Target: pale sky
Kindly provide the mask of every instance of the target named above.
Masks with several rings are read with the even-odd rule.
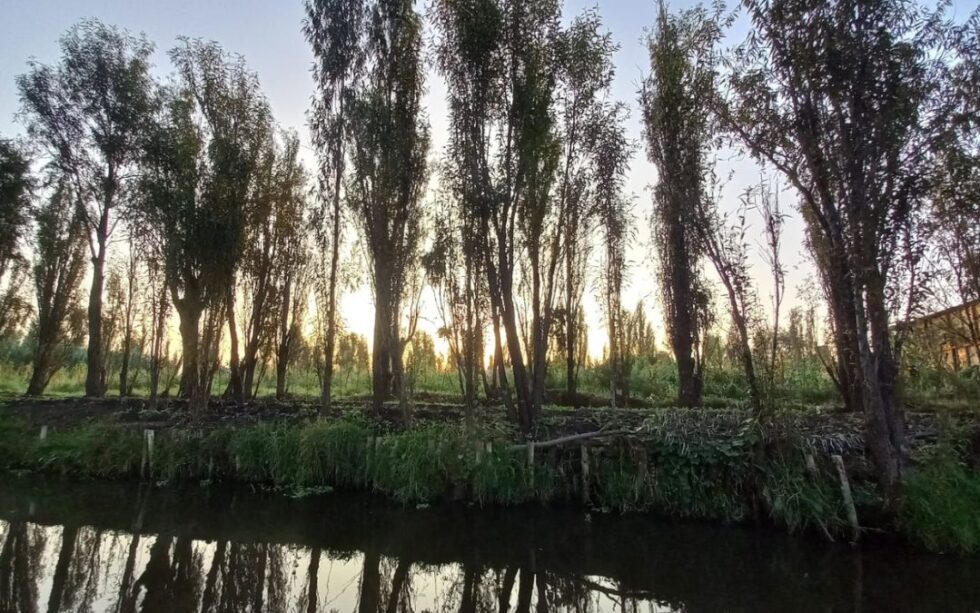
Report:
[[[243,54],[250,68],[256,72],[280,125],[297,129],[306,145],[306,161],[312,169],[314,164],[305,116],[314,89],[310,72],[313,56],[302,34],[303,2],[298,0],[5,0],[0,21],[0,137],[22,135],[24,127],[14,118],[19,106],[14,78],[25,71],[28,57],[55,64],[59,57],[57,41],[65,30],[83,18],[95,17],[107,23],[143,33],[156,45],[155,72],[161,78],[172,71],[165,54],[181,35],[217,40],[227,51]],[[660,319],[649,244],[650,195],[647,188],[656,181],[656,171],[646,158],[642,143],[636,92],[648,65],[643,31],[654,24],[657,4],[654,0],[622,0],[602,2],[566,0],[565,21],[586,8],[597,6],[606,26],[621,47],[614,60],[617,71],[612,96],[630,105],[629,135],[641,145],[630,169],[627,189],[636,196],[637,232],[630,250],[632,269],[623,305],[630,307],[643,298],[659,326]],[[804,250],[802,227],[789,192],[781,200],[791,216],[786,228],[783,258],[790,271],[787,282],[789,306],[796,302],[796,288],[811,271]],[[432,160],[438,160],[446,141],[445,86],[430,69],[427,104],[433,139]],[[720,163],[719,176],[732,176],[726,188],[722,207],[735,208],[738,194],[759,181],[760,171],[752,162],[742,159],[727,159]],[[370,293],[366,283],[361,290],[345,297],[341,311],[347,328],[370,337],[374,318]],[[604,324],[599,305],[593,297],[599,288],[590,285],[586,293],[586,307],[590,330],[590,354],[600,356],[605,343]],[[765,279],[767,272],[760,258],[754,258],[761,302],[767,303],[770,284]],[[426,289],[423,327],[433,331],[440,326],[431,304],[431,293]],[[954,16],[963,19],[974,6],[973,0],[954,0]],[[744,34],[744,23],[737,23],[729,38],[736,43]],[[688,1],[670,3],[672,8],[684,8],[695,3]],[[762,228],[756,219],[753,228]]]

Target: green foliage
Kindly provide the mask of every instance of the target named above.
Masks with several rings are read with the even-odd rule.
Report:
[[[371,439],[372,432],[366,423],[350,420],[336,423],[318,422],[303,429],[300,439],[301,467],[300,481],[304,483],[318,483],[329,482],[339,486],[363,486],[366,482],[373,458],[368,457],[368,443]]]
[[[140,437],[134,433],[122,432],[107,426],[87,426],[78,429],[51,432],[44,441],[40,441],[28,450],[27,457],[32,466],[39,470],[69,474],[76,474],[88,477],[121,477],[136,474],[140,466],[142,443]]]
[[[808,530],[819,528],[829,534],[836,534],[847,527],[841,494],[831,467],[824,467],[815,474],[808,473],[805,469],[805,463],[802,457],[787,457],[779,456],[771,460],[765,467],[765,495],[771,518],[792,532]]]
[[[914,541],[933,551],[964,553],[973,553],[980,550],[980,473],[961,462],[961,450],[955,439],[941,441],[927,456],[919,466],[909,471],[906,480],[905,498],[899,514],[899,529]]]

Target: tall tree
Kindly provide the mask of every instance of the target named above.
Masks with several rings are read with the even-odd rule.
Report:
[[[432,243],[422,262],[435,296],[435,304],[444,325],[438,333],[447,343],[452,364],[456,369],[468,424],[473,420],[478,387],[477,373],[482,371],[483,352],[484,314],[487,308],[484,284],[478,220],[473,217],[472,212],[449,194],[441,194],[437,213],[433,220]]]
[[[23,242],[29,226],[31,198],[35,185],[28,157],[13,141],[0,139],[0,338],[12,333],[20,327],[29,313],[29,304],[20,289],[28,274],[28,265],[23,253]]]
[[[421,51],[422,23],[412,0],[379,0],[369,7],[363,44],[366,62],[364,79],[359,85],[350,107],[351,171],[346,190],[349,207],[361,230],[370,267],[375,303],[375,317],[372,358],[372,390],[375,410],[379,410],[384,400],[401,391],[403,372],[402,356],[405,340],[401,335],[402,302],[409,287],[409,276],[420,255],[422,211],[421,200],[427,181],[428,127],[421,108],[424,79]]]
[[[898,358],[893,344],[889,296],[898,259],[894,256],[929,191],[931,162],[937,135],[948,122],[948,109],[942,87],[951,58],[946,18],[913,2],[852,0],[813,2],[794,0],[745,0],[752,27],[751,34],[732,58],[727,99],[717,110],[726,127],[759,159],[779,170],[799,193],[812,249],[822,277],[833,324],[838,380],[847,405],[864,414],[866,442],[884,493],[892,504],[898,503],[908,450],[903,410],[897,394]]]
[[[151,85],[148,69],[153,46],[145,39],[93,19],[71,27],[61,40],[61,62],[55,67],[31,61],[29,72],[18,77],[17,82],[29,136],[46,148],[52,166],[71,183],[72,191],[80,202],[89,233],[89,246],[92,265],[92,278],[88,308],[88,342],[85,393],[89,396],[103,396],[106,384],[102,330],[102,305],[104,278],[110,237],[115,226],[113,209],[126,201],[132,166],[138,155],[139,132],[149,118]]]
[[[544,226],[551,211],[551,193],[560,151],[554,128],[554,93],[560,6],[555,0],[439,0],[433,6],[440,37],[437,48],[438,68],[447,80],[450,116],[447,178],[464,206],[471,208],[480,224],[481,249],[488,286],[495,343],[495,369],[508,399],[504,363],[504,338],[513,376],[514,402],[512,410],[524,433],[530,433],[544,379],[539,377],[536,391],[522,345],[515,296],[517,254],[522,250],[528,260],[532,298],[531,328],[539,349],[527,348],[542,370],[547,359],[541,347],[546,344],[550,314],[544,308],[548,303],[547,277],[541,277],[545,249],[556,255],[554,235],[546,236]]]
[[[219,334],[244,248],[245,226],[254,184],[258,156],[271,128],[270,112],[255,75],[249,71],[240,57],[227,55],[216,43],[186,40],[170,53],[178,72],[175,85],[161,92],[160,111],[145,145],[141,206],[142,219],[159,237],[164,257],[166,282],[179,318],[182,347],[181,393],[198,409],[204,408],[216,364]]]
[[[566,391],[573,399],[576,393],[577,368],[580,358],[578,322],[582,315],[582,304],[591,234],[590,221],[595,218],[597,201],[603,197],[595,193],[600,188],[596,157],[601,146],[590,148],[589,143],[599,143],[604,123],[614,116],[605,106],[614,74],[612,57],[618,48],[609,33],[603,31],[601,18],[594,8],[574,18],[562,35],[559,48],[559,68],[556,101],[561,147],[556,194],[559,217],[558,221],[563,243],[560,255],[562,261],[561,280],[561,352],[564,356]],[[615,110],[616,119],[624,119],[624,113]]]
[[[246,236],[237,292],[243,311],[243,339],[244,349],[238,373],[244,395],[253,397],[259,384],[255,372],[262,362],[275,354],[283,310],[283,302],[290,303],[303,298],[301,285],[309,268],[305,266],[306,240],[304,235],[306,207],[306,174],[298,157],[299,141],[295,132],[285,132],[277,138],[271,135],[260,156],[256,171],[255,188],[245,228]],[[284,312],[288,320],[291,306]]]
[[[36,222],[33,271],[36,300],[36,315],[33,327],[36,343],[33,359],[33,367],[27,390],[27,395],[38,395],[42,393],[52,377],[62,366],[70,353],[82,338],[84,327],[81,320],[82,313],[79,298],[79,290],[85,267],[84,221],[80,214],[73,194],[65,181],[58,183],[48,200],[35,214]]]
[[[617,104],[604,109],[592,135],[593,162],[595,177],[595,198],[603,249],[602,277],[604,289],[603,294],[608,336],[608,350],[607,361],[610,368],[612,406],[623,405],[628,401],[629,390],[628,325],[628,315],[622,305],[622,292],[627,268],[626,249],[632,236],[632,202],[623,192],[623,184],[634,147],[625,134],[625,105]]]
[[[713,84],[712,68],[702,63],[719,35],[715,21],[705,19],[704,9],[696,9],[674,16],[668,14],[665,3],[660,2],[657,26],[647,41],[652,73],[645,79],[640,95],[648,157],[658,168],[658,180],[654,190],[653,236],[657,249],[658,279],[667,335],[678,369],[678,403],[683,406],[700,405],[703,380],[703,357],[700,346],[708,315],[708,294],[701,275],[701,252],[694,216],[705,193],[706,168],[705,158],[710,139],[709,113]]]
[[[310,122],[320,164],[319,171],[320,197],[325,205],[320,211],[317,233],[319,248],[331,250],[326,274],[323,310],[324,330],[323,364],[321,370],[321,409],[330,409],[338,324],[337,296],[340,278],[340,253],[343,221],[342,200],[350,135],[348,127],[350,106],[355,84],[361,72],[364,52],[362,44],[365,13],[364,0],[308,0],[305,5],[307,17],[304,23],[304,33],[313,50],[316,59],[313,72],[318,91],[310,115]]]

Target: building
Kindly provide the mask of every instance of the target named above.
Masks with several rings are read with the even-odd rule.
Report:
[[[911,321],[911,334],[917,343],[926,344],[940,356],[944,365],[956,371],[974,366],[980,366],[980,300],[975,300],[930,314]]]

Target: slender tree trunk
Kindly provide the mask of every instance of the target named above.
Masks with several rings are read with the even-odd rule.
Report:
[[[336,155],[336,171],[334,183],[333,200],[332,206],[333,210],[330,270],[328,281],[327,326],[324,353],[324,369],[321,386],[321,409],[325,411],[329,409],[332,401],[332,384],[334,372],[334,360],[336,336],[338,275],[339,271],[341,215],[341,187],[344,171],[344,149],[342,141],[338,141]],[[343,95],[341,97],[338,110],[338,121],[340,125],[344,126],[344,112]],[[339,91],[343,91],[342,84]]]
[[[244,402],[244,394],[241,364],[239,354],[239,341],[235,309],[234,288],[234,281],[229,289],[226,300],[227,317],[230,345],[229,378],[228,391],[236,402]]]
[[[102,397],[105,392],[105,375],[103,355],[102,320],[102,306],[106,252],[108,237],[108,208],[104,208],[97,231],[97,252],[92,261],[93,265],[92,278],[87,316],[88,322],[87,369],[85,387],[86,396],[93,397]]]
[[[132,341],[131,334],[131,330],[127,327],[124,334],[121,352],[121,364],[119,377],[120,379],[120,386],[119,393],[120,397],[125,397],[129,395],[129,365]]]
[[[163,358],[164,336],[166,329],[166,313],[167,289],[162,283],[157,299],[157,305],[154,311],[154,327],[152,345],[152,351],[150,371],[150,408],[155,408],[158,400],[159,384]]]

